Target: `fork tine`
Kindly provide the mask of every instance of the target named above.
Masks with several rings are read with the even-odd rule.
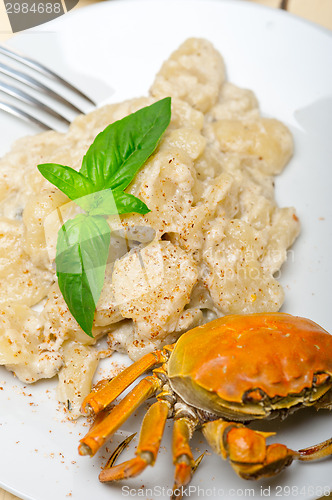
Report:
[[[70,124],[70,120],[69,120],[45,104],[39,100],[31,96],[20,89],[14,86],[10,86],[0,80],[0,90],[8,95],[13,97],[21,101],[26,103],[31,104],[60,120],[68,125]]]
[[[84,113],[84,111],[71,103],[66,99],[57,93],[35,79],[30,76],[25,74],[6,65],[0,62],[0,72],[22,83],[23,83],[36,90],[40,90],[50,97],[64,104],[69,108],[78,113]]]
[[[57,81],[69,89],[82,97],[86,100],[92,105],[96,106],[96,102],[94,101],[84,93],[80,90],[75,87],[67,81],[51,70],[42,64],[35,60],[29,57],[23,55],[18,52],[8,48],[0,45],[0,53],[17,61],[47,76],[48,76]]]
[[[18,117],[28,122],[30,122],[34,123],[45,130],[52,130],[52,127],[41,121],[35,117],[16,107],[10,104],[0,101],[0,109],[16,117]]]

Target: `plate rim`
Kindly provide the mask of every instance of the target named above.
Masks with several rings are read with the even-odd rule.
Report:
[[[159,0],[160,3],[171,3],[176,4],[180,1],[183,3],[193,3],[200,4],[209,2],[209,3],[229,5],[245,6],[250,9],[267,11],[283,17],[289,15],[289,19],[295,21],[304,25],[308,28],[312,28],[321,33],[328,34],[332,41],[332,31],[320,26],[313,22],[299,17],[294,14],[287,12],[269,6],[243,1],[245,0],[168,0]],[[51,23],[61,23],[62,19],[84,14],[87,10],[100,9],[107,9],[112,8],[111,5],[132,4],[136,4],[140,1],[145,4],[152,4],[157,0],[112,0],[112,1],[86,6],[85,8],[74,10],[63,16],[42,25],[25,31],[49,31],[43,29],[44,25],[50,27]],[[7,487],[0,482],[1,487],[11,493],[20,495],[27,500],[33,500],[32,497],[25,495],[9,486]],[[14,36],[16,40],[26,35],[26,32],[22,32]]]

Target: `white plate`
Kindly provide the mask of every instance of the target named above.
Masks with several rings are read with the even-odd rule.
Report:
[[[10,45],[36,57],[70,79],[98,99],[108,93],[113,101],[145,94],[163,60],[188,36],[207,37],[225,56],[229,81],[254,90],[259,99],[263,114],[277,118],[289,125],[295,137],[295,155],[285,172],[277,181],[277,200],[282,205],[295,205],[302,222],[302,234],[290,252],[287,264],[283,267],[281,279],[286,291],[285,311],[309,317],[332,332],[331,305],[331,207],[332,99],[332,67],[329,63],[332,47],[331,33],[281,11],[234,1],[201,1],[144,0],[105,2],[70,14],[12,39]],[[1,368],[0,412],[0,485],[22,498],[32,500],[92,500],[119,499],[125,497],[168,498],[172,480],[170,431],[168,427],[157,464],[139,477],[116,485],[101,485],[97,479],[105,451],[92,459],[77,456],[77,443],[83,424],[63,423],[63,413],[58,409],[53,392],[55,385],[44,382],[25,388]],[[304,499],[316,498],[324,493],[324,487],[332,487],[331,460],[308,464],[295,463],[285,472],[273,479],[257,483],[241,481],[227,463],[215,456],[206,456],[192,480],[191,497],[263,497],[276,498],[288,496]],[[303,411],[289,417],[284,423],[272,422],[269,426],[279,431],[277,439],[295,449],[311,445],[331,437],[331,415],[327,412]],[[2,153],[16,137],[38,131],[2,114],[0,144]],[[199,432],[193,443],[194,455],[207,448]],[[124,434],[136,430],[140,419],[131,418],[124,427]],[[133,452],[133,447],[123,455],[127,459]],[[120,490],[128,484],[132,490]]]

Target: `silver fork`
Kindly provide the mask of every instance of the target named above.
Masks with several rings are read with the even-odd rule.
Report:
[[[0,44],[0,54],[13,60],[21,66],[29,67],[29,72],[24,72],[0,62],[0,76],[4,76],[10,79],[10,84],[0,78],[0,91],[16,101],[23,103],[40,111],[45,115],[55,118],[68,126],[71,120],[53,108],[54,104],[59,103],[62,107],[76,113],[84,113],[84,110],[71,102],[57,91],[35,78],[39,74],[56,83],[62,88],[66,89],[90,105],[96,106],[95,102],[83,92],[42,64],[35,60]],[[24,120],[35,124],[45,130],[50,130],[55,128],[23,108],[0,99],[0,109]],[[27,92],[18,86],[11,83],[12,79],[27,88],[42,94],[49,98],[50,105]],[[30,69],[34,75],[32,77]]]

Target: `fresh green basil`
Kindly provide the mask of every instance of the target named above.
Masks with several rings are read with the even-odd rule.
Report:
[[[149,210],[145,203],[138,198],[124,191],[149,157],[155,150],[170,121],[171,115],[171,98],[165,98],[130,115],[110,125],[96,137],[83,159],[79,173],[70,167],[52,163],[38,165],[39,171],[46,179],[57,187],[84,210],[87,214],[79,214],[73,219],[66,221],[58,232],[56,255],[55,261],[59,287],[71,313],[84,331],[91,336],[95,309],[102,290],[109,253],[110,239],[110,227],[105,217],[109,215],[132,213],[147,214]]]
[[[103,286],[106,266],[109,252],[110,238],[110,228],[105,218],[81,214],[64,223],[58,233],[56,259],[56,269],[59,287],[70,311],[81,327],[88,335],[92,336],[92,327],[95,308]]]
[[[70,167],[52,163],[38,165],[39,171],[46,179],[57,187],[72,200],[75,200],[81,197],[85,196],[94,191],[94,187],[91,181],[80,173]]]
[[[169,124],[171,115],[171,98],[165,98],[126,117],[110,125],[98,135],[84,157],[80,172],[93,182],[96,190],[101,190],[109,188],[123,190],[128,186],[137,172],[154,151],[161,137]]]
[[[121,191],[114,191],[110,189],[100,192],[98,192],[96,197],[91,205],[89,209],[89,214],[94,215],[103,215],[124,214],[134,212],[144,215],[150,211],[146,204],[136,197],[128,193]],[[87,198],[89,199],[91,195]]]

